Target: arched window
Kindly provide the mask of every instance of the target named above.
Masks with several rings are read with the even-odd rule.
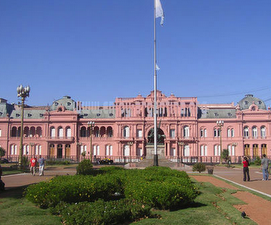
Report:
[[[220,129],[219,128],[215,128],[214,131],[214,137],[220,137]]]
[[[130,154],[130,145],[124,145],[124,149],[123,154],[125,156],[129,156]]]
[[[247,138],[249,137],[249,128],[248,127],[244,127],[244,137]]]
[[[38,137],[42,137],[42,128],[41,127],[37,127],[37,132],[36,133]]]
[[[80,134],[81,137],[86,137],[86,127],[82,126],[84,127],[81,127]]]
[[[128,138],[130,136],[129,132],[130,134],[129,129],[129,127],[127,126],[125,126],[123,130],[123,136],[124,138]]]
[[[201,145],[200,150],[201,157],[202,156],[207,156],[207,145]]]
[[[17,135],[17,128],[16,127],[12,127],[11,132],[11,137],[16,137]]]
[[[227,130],[227,137],[231,137],[231,129],[229,127]]]
[[[96,155],[100,155],[100,150],[99,152],[100,148],[99,145],[94,145],[93,148],[93,155],[96,156]]]
[[[24,127],[24,137],[26,137],[30,136],[31,137],[29,134],[30,132],[29,131],[29,127],[25,126],[27,127]]]
[[[56,128],[52,127],[50,129],[50,137],[53,137],[54,139],[55,135],[55,129]]]
[[[10,147],[10,155],[17,155],[17,145],[12,144]]]
[[[214,145],[214,156],[220,156],[220,145]]]
[[[109,137],[113,137],[113,131],[112,127],[108,126],[110,127],[107,127],[107,136]]]
[[[266,128],[267,127],[263,126],[261,128],[261,138],[266,138]]]
[[[258,135],[257,134],[257,127],[254,126],[252,129],[252,136],[255,140],[256,139]]]
[[[34,137],[35,135],[35,127],[31,127],[30,130],[30,134],[29,135],[30,137]]]
[[[58,137],[61,138],[62,138],[64,134],[63,133],[63,129],[64,128],[60,127],[58,129]]]
[[[104,126],[103,125],[100,129],[100,134],[102,138],[105,134],[106,132],[106,131]]]
[[[184,138],[188,138],[189,136],[189,127],[188,126],[184,126],[183,130],[183,134]]]
[[[106,156],[112,156],[112,149],[113,149],[111,145],[106,145]]]
[[[234,137],[234,129],[232,127],[231,132],[231,137]]]
[[[71,129],[72,128],[68,127],[66,129],[66,137],[70,138],[71,136]]]

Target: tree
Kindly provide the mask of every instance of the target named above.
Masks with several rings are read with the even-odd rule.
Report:
[[[1,158],[5,155],[6,151],[1,147],[0,148],[0,158]]]
[[[230,159],[229,154],[229,153],[228,149],[223,149],[222,154],[222,156],[221,156],[224,161],[226,162]]]

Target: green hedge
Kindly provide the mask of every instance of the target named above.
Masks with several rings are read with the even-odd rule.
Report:
[[[26,190],[26,198],[31,201],[37,204],[43,208],[53,207],[61,201],[69,203],[85,201],[94,201],[100,198],[102,199],[109,200],[114,197],[115,192],[121,193],[123,192],[121,180],[118,177],[110,175],[99,175],[95,177],[89,176],[83,176],[59,176],[54,178],[48,182],[41,182],[37,184],[29,186]]]
[[[134,221],[141,218],[148,217],[151,215],[151,208],[148,206],[146,206],[139,202],[133,202],[123,199],[116,201],[105,201],[100,199],[92,203],[84,202],[72,204],[68,204],[63,202],[58,205],[53,209],[51,210],[53,214],[61,215],[63,223],[67,225],[72,225],[76,224],[80,225],[89,224],[102,224],[106,225],[121,224],[128,221]]]
[[[150,167],[143,170],[135,169],[131,170],[127,170],[117,167],[107,167],[99,170],[100,174],[96,176],[74,175],[76,176],[59,176],[54,178],[48,182],[43,182],[29,186],[26,190],[26,198],[44,208],[53,207],[52,211],[61,215],[65,224],[119,224],[124,221],[137,219],[149,215],[149,209],[152,208],[173,210],[185,207],[192,203],[199,193],[185,172],[162,167]]]

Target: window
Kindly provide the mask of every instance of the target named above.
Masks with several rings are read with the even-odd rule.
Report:
[[[189,145],[184,145],[184,156],[190,156],[190,150]]]
[[[100,152],[98,151],[100,150],[99,145],[94,145],[93,148],[93,155],[99,155]]]
[[[219,128],[215,128],[214,131],[214,137],[220,137],[220,129]]]
[[[11,145],[10,151],[10,155],[17,155],[17,145]]]
[[[55,137],[55,129],[56,128],[52,127],[50,129],[50,135],[51,137]]]
[[[190,137],[189,136],[189,127],[187,126],[186,125],[183,129],[183,136],[186,138]]]
[[[0,138],[2,136],[2,132],[0,128]]]
[[[112,154],[112,146],[110,145],[106,145],[106,156],[111,156]]]
[[[201,145],[200,152],[201,156],[207,156],[207,145]]]
[[[207,130],[203,128],[200,130],[200,137],[207,137]]]
[[[170,136],[171,138],[175,138],[175,129],[170,129]]]
[[[130,136],[129,133],[129,127],[127,126],[125,126],[123,130],[123,136],[124,138],[128,138]]]
[[[252,136],[255,140],[257,137],[257,127],[253,127],[252,130]]]
[[[66,131],[66,135],[69,139],[71,136],[71,128],[69,127],[67,127]]]
[[[234,129],[232,127],[231,132],[231,137],[234,137]]]
[[[123,155],[125,156],[129,156],[130,154],[130,146],[128,145],[124,145],[124,150]]]
[[[58,137],[62,138],[63,136],[63,129],[64,128],[60,127],[58,129]]]
[[[220,156],[220,145],[215,145],[214,148],[214,155],[216,156]]]
[[[266,136],[266,129],[263,125],[263,127],[261,127],[261,138],[265,138]]]
[[[143,134],[142,130],[140,129],[138,129],[137,132],[137,136],[138,138],[142,138]]]
[[[246,127],[244,129],[244,137],[247,138],[249,137],[249,129],[250,128]]]
[[[175,148],[171,148],[170,151],[170,155],[172,156],[176,156],[176,149]]]
[[[84,151],[86,154],[87,150],[87,146],[85,145],[81,145],[80,153],[82,154]]]

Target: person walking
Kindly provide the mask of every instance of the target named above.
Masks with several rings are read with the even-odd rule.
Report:
[[[30,160],[30,173],[34,176],[35,176],[36,168],[37,160],[34,155]]]
[[[249,162],[247,158],[248,157],[244,157],[243,164],[243,181],[250,181],[249,168]]]
[[[45,159],[40,155],[38,162],[39,164],[39,176],[44,176],[44,169]]]
[[[267,157],[266,158],[266,154],[263,154],[263,158],[261,160],[261,167],[263,176],[263,180],[268,180],[269,175],[268,170],[269,161]]]

